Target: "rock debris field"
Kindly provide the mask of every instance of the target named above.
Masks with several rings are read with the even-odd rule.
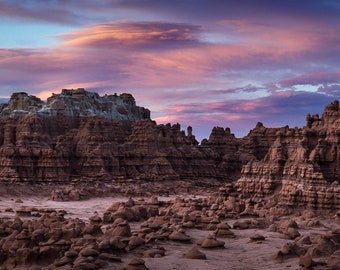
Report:
[[[232,184],[213,183],[209,189],[197,187],[192,181],[192,193],[175,192],[166,196],[162,195],[163,185],[159,183],[140,182],[127,184],[107,184],[103,190],[110,189],[110,193],[104,193],[102,197],[92,197],[84,194],[85,199],[75,201],[68,197],[56,201],[55,193],[60,194],[60,190],[76,193],[80,189],[71,186],[59,187],[23,186],[2,186],[0,206],[0,269],[176,269],[340,269],[340,212],[325,210],[321,211],[309,210],[277,204],[273,207],[274,197],[263,199],[243,199],[235,193]],[[130,196],[131,189],[140,187],[142,192],[147,190],[146,196]],[[180,181],[171,184],[180,187],[184,184]],[[86,186],[82,185],[81,193],[85,193]],[[164,187],[170,184],[164,182]]]

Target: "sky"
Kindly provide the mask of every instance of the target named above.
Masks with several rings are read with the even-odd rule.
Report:
[[[138,105],[150,109],[152,118],[158,123],[180,123],[183,130],[189,125],[193,127],[193,134],[199,139],[208,138],[213,126],[229,127],[236,137],[243,137],[260,121],[267,127],[281,127],[285,125],[303,127],[307,113],[321,115],[325,106],[340,97],[340,0],[278,0],[97,0],[0,0],[0,98],[8,98],[14,92],[25,92],[45,99],[53,93],[58,93],[65,88],[81,88],[101,94],[130,93],[134,96]]]

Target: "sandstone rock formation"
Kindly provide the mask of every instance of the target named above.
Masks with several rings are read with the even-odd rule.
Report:
[[[252,160],[242,167],[242,175],[237,182],[238,191],[247,196],[253,196],[262,197],[268,195],[277,194],[281,203],[287,205],[306,205],[316,208],[340,208],[340,187],[339,183],[340,177],[340,110],[338,101],[335,101],[327,106],[320,119],[317,115],[312,116],[308,115],[306,125],[303,129],[284,127],[276,130],[273,142],[269,144],[268,150],[262,159],[256,159]]]
[[[102,97],[95,93],[88,92],[83,89],[69,90],[64,90],[59,94],[55,94],[47,100],[46,104],[37,98],[23,93],[14,93],[8,103],[1,106],[0,115],[0,176],[3,181],[21,181],[40,182],[57,181],[68,182],[75,179],[102,180],[121,179],[144,179],[151,180],[174,179],[201,179],[206,178],[228,180],[234,179],[239,175],[244,157],[238,156],[238,141],[229,129],[214,128],[210,138],[199,145],[192,133],[192,128],[188,127],[186,136],[179,124],[171,125],[158,125],[150,119],[150,114],[148,110],[137,106],[133,97],[128,94],[104,96]]]
[[[287,126],[280,128],[266,128],[261,122],[243,138],[239,139],[231,133],[229,128],[214,127],[208,139],[204,139],[199,145],[190,126],[186,132],[181,130],[180,124],[159,125],[150,119],[150,111],[137,106],[133,97],[129,94],[99,96],[83,89],[71,90],[64,89],[60,94],[53,94],[46,103],[35,97],[22,93],[14,93],[8,103],[0,105],[0,181],[59,182],[69,182],[78,180],[103,181],[116,179],[175,180],[193,180],[212,179],[230,182],[237,180],[236,189],[243,196],[257,198],[275,195],[275,199],[285,205],[305,205],[324,208],[340,207],[340,123],[339,102],[335,101],[327,106],[321,117],[308,115],[306,126],[302,128],[291,128]],[[232,208],[244,210],[244,215],[251,215],[252,209],[238,204],[237,197],[229,196],[227,203]],[[230,194],[229,186],[224,190]]]
[[[118,96],[117,94],[100,96],[99,94],[92,92],[85,91],[82,87],[77,89],[63,89],[60,94],[52,94],[52,96],[48,98],[46,104],[38,98],[34,96],[29,96],[26,92],[13,93],[7,105],[2,105],[0,112],[0,116],[11,116],[13,117],[25,114],[36,114],[42,116],[64,116],[73,118],[89,116],[98,116],[107,118],[113,120],[128,120],[133,121],[150,118],[150,110],[137,106],[134,97],[130,94],[124,93]]]
[[[1,159],[0,174],[2,181],[67,181],[74,177],[91,176],[102,177],[114,171],[113,176],[121,175],[120,168],[117,164],[120,155],[117,150],[129,133],[133,121],[149,119],[150,115],[149,110],[136,106],[134,99],[130,94],[126,94],[101,97],[97,94],[88,92],[82,89],[77,90],[63,90],[61,94],[55,95],[49,98],[46,104],[37,98],[29,96],[25,93],[14,93],[8,104],[2,105],[0,124],[0,155]]]

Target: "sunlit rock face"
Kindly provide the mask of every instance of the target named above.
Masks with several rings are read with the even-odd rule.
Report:
[[[0,115],[13,117],[33,113],[42,116],[54,116],[81,117],[98,116],[113,120],[128,120],[133,121],[151,118],[150,117],[150,110],[137,106],[134,97],[130,94],[124,93],[120,95],[107,95],[101,96],[97,93],[85,91],[84,89],[79,88],[75,90],[71,89],[63,89],[60,94],[52,94],[52,96],[48,98],[46,103],[34,96],[30,96],[26,93],[22,92],[17,93],[13,93],[7,106],[0,107]]]
[[[64,89],[60,94],[53,94],[46,103],[35,97],[23,92],[12,94],[9,102],[0,106],[0,181],[68,181],[73,178],[85,176],[90,177],[104,177],[108,175],[119,176],[124,175],[118,162],[122,154],[117,150],[123,143],[126,137],[130,134],[133,123],[137,121],[144,121],[150,119],[150,110],[137,106],[132,95],[128,94],[100,96],[96,93],[88,92],[83,89],[71,90]]]
[[[238,140],[231,134],[229,129],[214,128],[209,139],[205,141],[204,145],[200,146],[192,133],[192,128],[188,126],[187,135],[181,128],[179,124],[158,125],[150,119],[150,114],[149,110],[137,106],[133,97],[129,94],[103,96],[80,89],[75,90],[64,90],[59,94],[54,94],[48,98],[46,103],[35,97],[22,93],[14,93],[8,103],[1,105],[0,132],[0,181],[29,181],[44,182],[53,181],[68,182],[75,179],[98,180],[123,179],[143,179],[152,180],[175,179],[204,179],[208,178],[226,180],[235,179],[239,174],[241,166],[238,155]]]
[[[325,208],[340,207],[340,150],[340,129],[339,102],[335,101],[326,107],[321,117],[308,115],[306,126],[302,128],[291,128],[287,126],[280,128],[267,128],[260,122],[244,138],[238,139],[231,133],[229,128],[214,127],[208,139],[198,143],[190,126],[185,133],[178,124],[159,125],[150,119],[150,110],[137,106],[133,97],[129,94],[103,96],[80,89],[76,90],[64,90],[59,94],[53,94],[46,103],[35,97],[22,92],[13,94],[8,103],[0,105],[0,181],[68,182],[74,180],[100,181],[116,179],[143,179],[155,181],[171,179],[216,179],[228,182],[236,181],[236,187],[243,196],[260,197],[277,194],[280,202],[286,205],[305,205]]]
[[[235,180],[240,174],[242,164],[253,158],[253,153],[249,153],[240,147],[243,141],[235,138],[228,128],[215,127],[209,138],[199,145],[192,132],[192,128],[188,127],[187,132],[182,131],[179,124],[158,125],[150,119],[150,114],[149,110],[137,106],[133,97],[129,94],[100,96],[96,93],[87,92],[83,89],[64,90],[59,94],[54,94],[48,98],[46,103],[35,97],[22,93],[14,93],[8,103],[1,105],[0,117],[0,173],[1,181],[69,181],[75,179],[103,180],[114,179],[143,179],[152,180],[175,179],[218,179],[226,181]]]
[[[277,193],[280,202],[287,205],[306,205],[317,208],[340,208],[340,188],[339,184],[340,176],[340,117],[339,102],[335,101],[325,108],[321,118],[317,115],[308,115],[306,125],[303,129],[285,127],[277,130],[275,137],[275,141],[271,144],[265,156],[261,159],[255,159],[244,165],[241,172],[242,174],[237,183],[238,190],[247,196],[263,196]]]

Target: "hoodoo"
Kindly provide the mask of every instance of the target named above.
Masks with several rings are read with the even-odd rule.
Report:
[[[291,128],[287,126],[280,128],[266,128],[261,122],[243,138],[237,138],[231,133],[229,128],[214,127],[209,138],[204,140],[199,145],[190,126],[186,135],[179,124],[158,125],[150,119],[150,110],[137,106],[132,94],[101,95],[81,89],[71,90],[63,89],[60,94],[54,94],[45,102],[24,92],[14,93],[8,103],[0,105],[0,181],[29,182],[68,182],[74,179],[94,180],[131,179],[159,180],[170,179],[192,180],[213,179],[228,182],[236,181],[237,188],[244,196],[261,197],[278,193],[282,202],[287,204],[326,208],[340,207],[340,123],[339,102],[335,101],[326,107],[321,117],[317,115],[307,115],[305,128]]]

